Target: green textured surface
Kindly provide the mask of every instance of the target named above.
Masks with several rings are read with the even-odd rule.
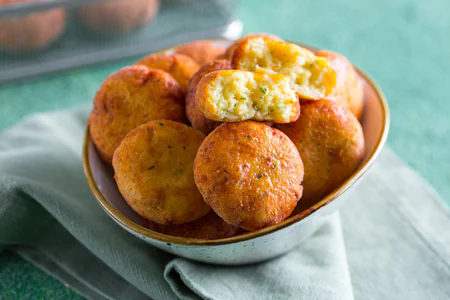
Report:
[[[389,144],[405,161],[420,172],[437,190],[446,202],[450,204],[450,117],[450,107],[445,90],[449,82],[450,58],[450,20],[447,13],[450,9],[450,0],[365,0],[269,1],[241,0],[238,10],[238,16],[244,23],[244,32],[270,32],[289,40],[301,42],[341,52],[366,71],[377,81],[384,91],[390,104],[392,120]],[[64,74],[0,88],[0,129],[6,128],[29,113],[64,108],[90,101],[98,86],[109,73],[130,62],[130,60],[106,66],[87,68]],[[20,299],[77,298],[76,294],[11,253],[0,255],[0,299],[9,297]]]
[[[0,261],[0,299],[58,299],[72,300],[79,299],[84,299],[68,287],[65,286],[55,279],[49,276],[29,263],[21,259],[20,257],[9,251],[2,252],[2,255]]]

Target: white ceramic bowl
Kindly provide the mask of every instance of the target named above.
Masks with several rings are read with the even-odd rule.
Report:
[[[216,264],[235,265],[251,263],[269,259],[285,253],[301,243],[314,233],[345,200],[351,192],[351,188],[365,173],[377,158],[387,138],[389,125],[389,115],[387,103],[381,91],[371,79],[361,71],[357,70],[364,80],[364,93],[365,107],[362,123],[366,144],[364,161],[355,173],[351,176],[339,187],[313,206],[305,208],[298,207],[291,216],[282,222],[262,229],[232,237],[210,240],[176,237],[163,234],[150,230],[142,226],[142,218],[129,207],[119,192],[113,176],[113,171],[112,167],[104,163],[91,140],[88,125],[86,129],[83,150],[83,163],[86,177],[89,185],[99,204],[112,219],[127,231],[151,245],[173,254],[198,261]],[[216,44],[228,45],[231,41],[221,40],[212,40]],[[162,51],[170,53],[174,51],[175,47]]]

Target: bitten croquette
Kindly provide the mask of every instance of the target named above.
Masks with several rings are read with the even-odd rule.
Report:
[[[251,38],[240,44],[233,54],[231,64],[233,69],[255,72],[274,73],[282,74],[290,78],[291,82],[291,86],[297,93],[301,99],[306,99],[317,100],[326,96],[331,92],[336,83],[336,75],[329,61],[325,58],[316,56],[310,51],[295,44],[274,41],[266,38],[256,37],[258,38]]]
[[[300,116],[300,107],[299,100],[295,92],[290,86],[290,81],[288,77],[278,74],[257,73],[235,70],[224,70],[209,73],[202,78],[198,85],[196,93],[196,107],[203,115],[212,120],[224,122],[233,122],[249,120],[262,121],[267,121],[277,123],[287,123],[295,121]]]

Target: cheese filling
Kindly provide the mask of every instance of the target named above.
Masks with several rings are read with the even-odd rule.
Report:
[[[308,99],[319,99],[330,93],[335,84],[336,76],[329,61],[325,58],[316,56],[308,50],[294,44],[272,41],[261,38],[249,39],[243,49],[244,53],[239,59],[236,67],[241,70],[256,72],[273,73],[277,73],[285,75],[291,79],[291,87],[302,97]]]
[[[288,77],[279,74],[257,73],[235,70],[218,71],[218,77],[208,85],[209,101],[214,107],[219,118],[224,120],[235,121],[249,120],[250,119],[262,121],[273,121],[282,123],[291,122],[298,112],[298,100],[294,90],[290,89],[290,81]]]

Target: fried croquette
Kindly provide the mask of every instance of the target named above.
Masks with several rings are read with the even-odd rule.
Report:
[[[228,47],[223,57],[225,59],[231,60],[232,58],[233,53],[238,46],[242,43],[252,38],[261,37],[273,40],[275,41],[284,42],[284,40],[274,35],[263,33],[259,33],[261,34],[251,34],[237,40]]]
[[[222,56],[225,52],[225,47],[213,44],[212,42],[205,40],[198,40],[187,43],[176,49],[175,53],[182,54],[191,57],[195,61],[201,66],[202,66],[215,60],[220,56]]]
[[[319,200],[331,192],[345,181],[358,167],[363,159],[364,151],[364,138],[361,125],[353,114],[342,106],[333,101],[323,100],[311,101],[302,104],[302,113],[300,117],[295,123],[278,125],[277,128],[284,132],[295,144],[303,161],[305,172],[303,184],[304,188],[302,201],[307,201],[311,202]]]
[[[297,149],[287,136],[280,131],[269,126],[257,122],[247,121],[235,123],[225,123],[216,128],[204,141],[200,147],[194,162],[194,176],[195,182],[205,200],[218,215],[227,223],[241,227],[247,230],[254,230],[280,222],[291,214],[302,194],[303,164]]]
[[[159,6],[159,0],[113,0],[108,2],[85,4],[80,7],[76,10],[79,19],[82,21],[84,26],[95,32],[106,35],[119,35],[131,32],[137,28],[145,25],[151,22],[157,14]]]
[[[110,165],[114,152],[126,134],[138,126],[149,121],[157,119],[167,119],[181,122],[185,122],[184,105],[183,95],[180,87],[176,80],[169,74],[160,70],[150,69],[144,66],[130,66],[122,69],[109,76],[102,84],[94,99],[93,108],[89,118],[90,132],[93,141],[101,156]]]
[[[231,64],[233,69],[257,72],[277,73],[285,75],[290,78],[292,87],[302,99],[308,99],[317,100],[330,94],[336,82],[336,75],[329,61],[325,58],[316,56],[310,51],[297,45],[289,43],[275,41],[265,38],[258,37],[249,39],[239,45],[233,54]]]
[[[148,220],[144,218],[143,221],[143,226],[144,226],[151,230],[168,235],[188,238],[207,239],[213,239],[224,238],[236,235],[240,229],[238,226],[231,225],[227,223],[212,211],[206,215],[198,219],[188,223],[177,225],[162,225]]]
[[[168,73],[172,75],[178,82],[183,92],[186,93],[189,81],[193,75],[200,67],[193,59],[188,56],[181,54],[175,54],[171,55],[158,53],[149,55],[136,62],[135,65],[144,65],[151,68],[159,69]]]
[[[234,122],[247,120],[266,121],[278,123],[288,123],[297,120],[300,114],[300,107],[299,100],[295,92],[290,86],[290,81],[288,77],[280,74],[256,73],[237,70],[223,70],[209,73],[202,78],[198,85],[196,93],[196,107],[203,115],[212,120],[224,122]]]
[[[185,105],[187,118],[190,122],[192,127],[203,132],[203,133],[208,134],[221,123],[216,121],[211,120],[207,118],[198,111],[195,104],[196,94],[198,84],[203,77],[207,74],[214,71],[231,69],[230,61],[226,60],[218,60],[205,65],[198,70],[193,76],[190,81],[188,87],[188,91],[186,97],[186,101]]]
[[[115,173],[115,177],[119,190],[128,204],[139,214],[143,217],[159,224],[181,224],[193,221],[205,215],[210,211],[210,207],[205,203],[194,182],[192,166],[198,149],[205,137],[203,133],[183,124],[168,120],[154,120],[140,126],[129,133],[123,140],[115,152],[113,159],[113,166]]]
[[[8,17],[8,15],[0,17],[0,50],[11,54],[15,54],[19,55],[41,50],[45,48],[57,40],[64,32],[66,25],[66,12],[64,8],[55,8],[27,14],[23,16],[15,17]],[[12,4],[22,3],[26,5],[31,2],[43,2],[46,0],[0,0],[0,6]]]
[[[337,76],[336,79],[336,85],[331,93],[323,99],[334,101],[340,104],[349,110],[360,120],[362,116],[364,103],[364,97],[363,84],[361,79],[354,67],[347,58],[334,52],[323,50],[316,52],[316,56],[325,57],[330,61],[331,65]]]

